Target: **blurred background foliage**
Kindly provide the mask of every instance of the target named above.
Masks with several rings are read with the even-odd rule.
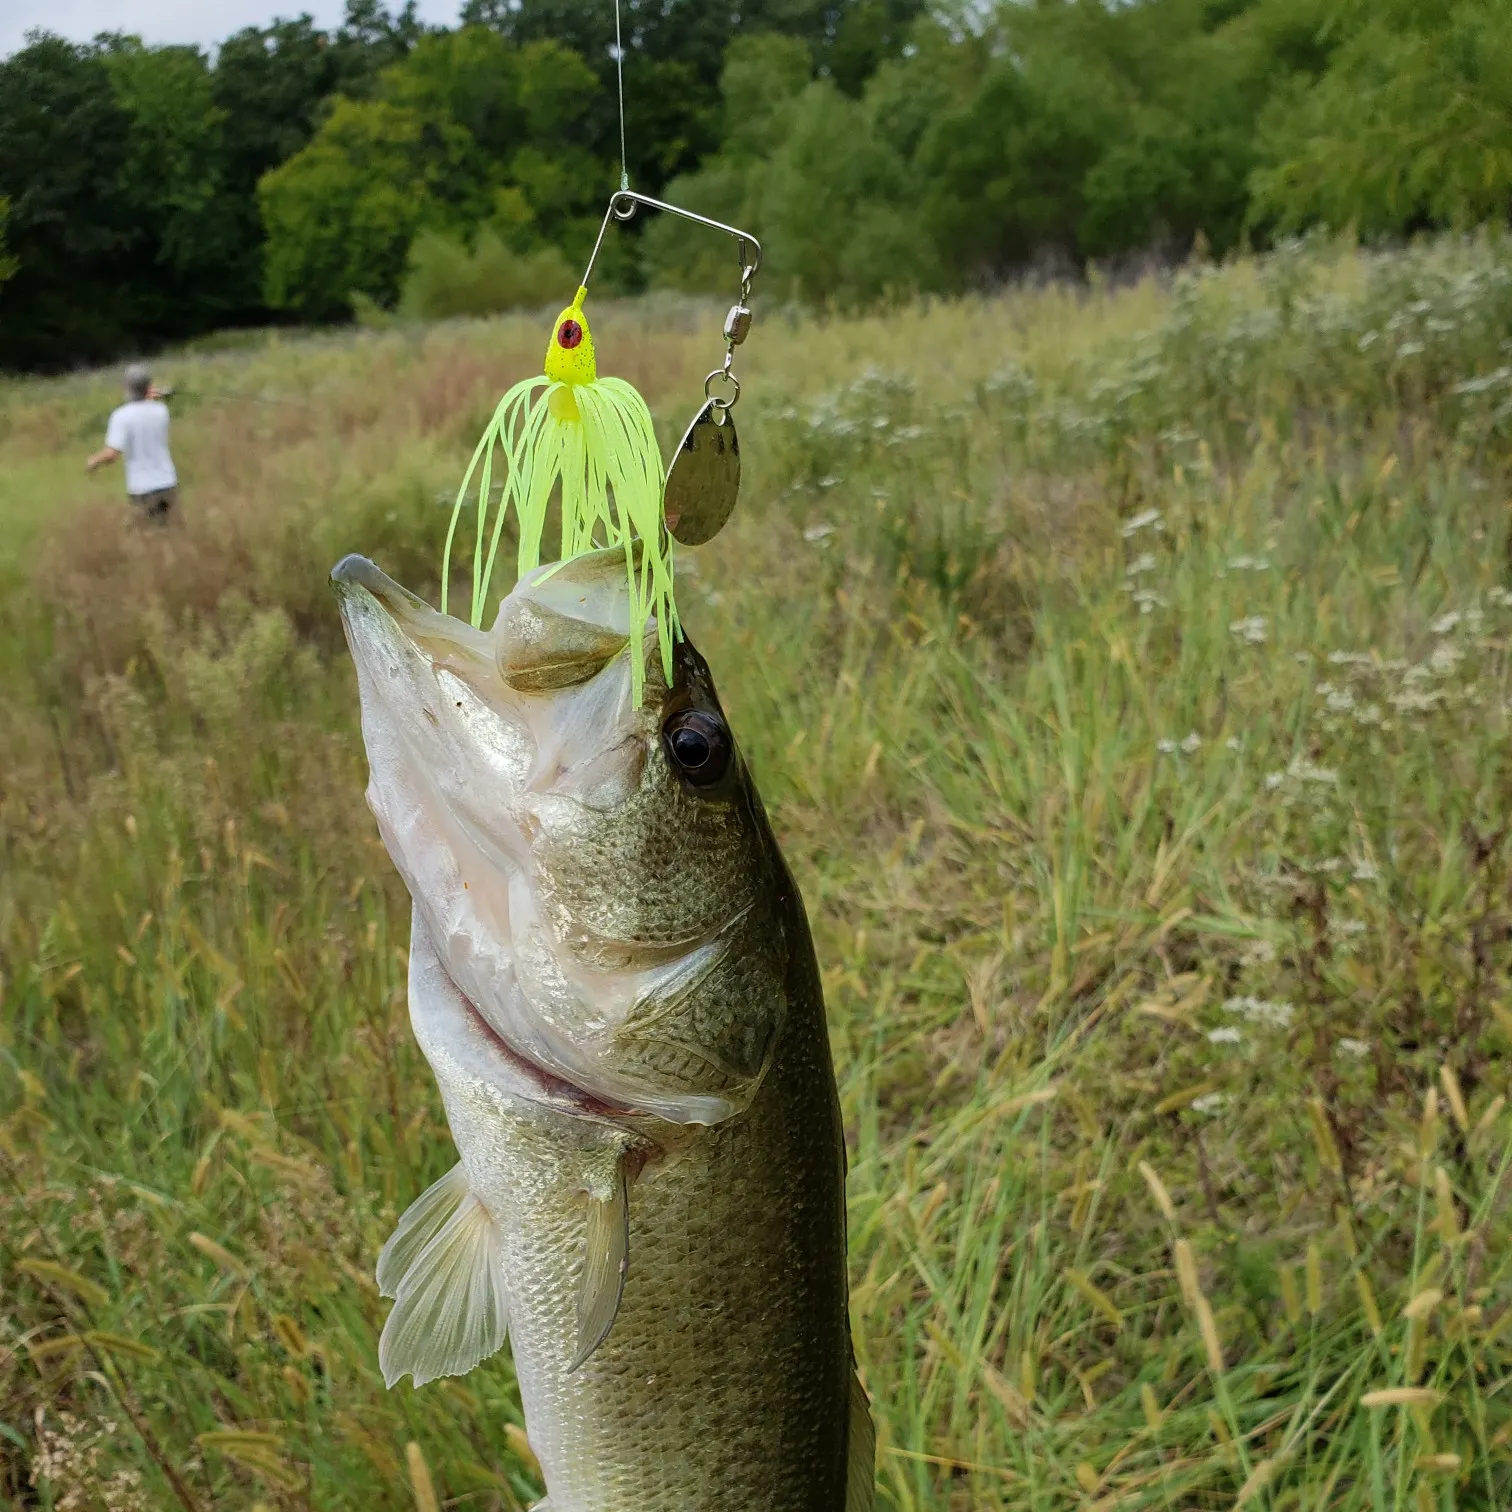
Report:
[[[1319,224],[1378,240],[1505,219],[1512,190],[1512,9],[1500,0],[939,0],[626,0],[629,176],[635,186],[747,224],[771,242],[770,280],[786,298],[855,307],[920,292],[954,293],[1025,273],[1216,254]],[[555,300],[583,260],[620,164],[608,0],[468,0],[455,28],[434,30],[376,0],[349,0],[343,25],[327,34],[305,16],[235,33],[213,54],[108,34],[82,45],[41,33],[0,64],[0,365],[30,370],[105,359],[228,325],[345,320],[356,311],[434,316]],[[654,223],[615,238],[601,277],[621,288],[727,289],[735,271],[727,245]]]

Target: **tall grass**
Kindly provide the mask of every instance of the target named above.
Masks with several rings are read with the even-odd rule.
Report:
[[[851,1142],[850,1238],[857,1349],[879,1413],[878,1482],[893,1509],[1500,1509],[1512,1501],[1512,1265],[1509,1261],[1509,702],[1508,429],[1512,408],[1512,257],[1493,241],[1451,241],[1384,256],[1310,245],[1136,289],[1026,292],[851,321],[769,317],[747,348],[746,497],[726,536],[684,562],[683,617],[711,661],[815,920]],[[446,494],[496,394],[539,361],[537,323],[516,319],[196,355],[176,368],[186,525],[175,537],[134,536],[106,487],[73,475],[111,397],[103,377],[14,387],[0,396],[5,640],[0,738],[0,1493],[13,1507],[520,1507],[540,1492],[507,1357],[457,1382],[382,1390],[372,1260],[400,1210],[452,1160],[440,1106],[405,1022],[403,898],[364,809],[355,695],[323,577],[340,552],[359,548],[432,597]],[[642,303],[596,317],[603,366],[640,384],[670,438],[707,370],[717,311]]]

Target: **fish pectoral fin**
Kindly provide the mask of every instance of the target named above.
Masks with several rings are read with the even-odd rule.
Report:
[[[413,1203],[381,1254],[378,1269],[380,1290],[396,1299],[379,1340],[379,1363],[388,1388],[408,1373],[417,1387],[437,1377],[465,1374],[504,1345],[507,1332],[507,1305],[499,1231],[487,1209],[469,1187],[460,1165]]]
[[[418,1256],[454,1214],[469,1192],[468,1180],[460,1161],[451,1171],[430,1186],[406,1209],[394,1231],[379,1253],[376,1276],[381,1296],[396,1299],[401,1280],[411,1269]]]
[[[574,1357],[567,1370],[572,1373],[588,1360],[609,1333],[619,1309],[628,1272],[629,1239],[628,1178],[623,1158],[618,1158],[606,1190],[601,1196],[590,1193],[587,1208],[587,1232],[584,1265],[577,1301],[578,1339]]]
[[[872,1512],[875,1495],[875,1430],[867,1394],[853,1365],[850,1383],[850,1421],[845,1512]]]

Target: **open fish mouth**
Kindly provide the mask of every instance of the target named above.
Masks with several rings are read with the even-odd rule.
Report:
[[[678,1123],[715,1124],[746,1107],[764,1070],[765,1047],[757,1046],[728,1063],[678,1034],[679,1008],[724,970],[750,907],[744,900],[680,933],[628,939],[572,915],[551,864],[565,844],[593,847],[604,824],[640,796],[649,767],[661,759],[657,697],[635,706],[629,660],[629,601],[622,553],[605,552],[532,573],[506,598],[491,632],[438,613],[359,555],[346,557],[331,573],[358,677],[370,774],[367,798],[440,969],[511,1065],[511,1082],[537,1087],[542,1099],[606,1115],[648,1115]]]

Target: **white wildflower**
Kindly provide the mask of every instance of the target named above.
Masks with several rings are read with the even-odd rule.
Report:
[[[1201,748],[1203,741],[1201,736],[1193,730],[1180,742],[1180,749],[1186,754],[1191,755]]]
[[[1442,700],[1442,694],[1436,690],[1424,690],[1408,687],[1389,699],[1390,704],[1400,712],[1405,714],[1429,712],[1436,708]]]
[[[1371,1046],[1369,1042],[1360,1039],[1344,1037],[1339,1040],[1336,1047],[1337,1052],[1353,1059],[1362,1059],[1370,1054]]]
[[[1222,1026],[1209,1031],[1206,1036],[1209,1042],[1215,1044],[1240,1044],[1244,1040],[1241,1032],[1233,1026]]]
[[[834,533],[836,526],[830,523],[819,523],[806,528],[803,532],[803,539],[809,543],[818,543]]]
[[[1363,882],[1378,880],[1379,873],[1373,863],[1367,859],[1362,858],[1354,863],[1352,874],[1352,880]]]
[[[1453,673],[1465,654],[1458,645],[1450,642],[1444,642],[1437,646],[1429,658],[1428,664],[1432,672],[1440,676],[1446,676]]]
[[[1326,707],[1329,712],[1338,713],[1347,713],[1355,708],[1355,697],[1348,689],[1343,689],[1329,692],[1326,699]]]
[[[1131,538],[1144,529],[1153,527],[1157,532],[1163,529],[1162,516],[1160,509],[1151,508],[1134,515],[1123,524],[1122,532],[1125,539]]]
[[[1462,615],[1456,611],[1450,611],[1433,622],[1430,628],[1435,635],[1448,635],[1461,623]]]
[[[1267,790],[1273,791],[1282,786],[1289,778],[1299,782],[1326,785],[1336,784],[1338,780],[1336,771],[1318,765],[1306,758],[1299,756],[1290,763],[1284,772],[1273,772],[1267,775],[1264,784]]]
[[[1204,1114],[1215,1115],[1228,1105],[1229,1099],[1226,1094],[1219,1092],[1213,1092],[1194,1099],[1190,1106],[1193,1111]]]
[[[1242,639],[1245,643],[1254,645],[1265,643],[1268,638],[1268,629],[1266,617],[1261,616],[1251,616],[1229,623],[1230,632]]]
[[[1246,1021],[1268,1028],[1284,1028],[1290,1025],[1294,1015],[1294,1006],[1288,1002],[1268,1000],[1246,995],[1230,997],[1223,1002],[1223,1011],[1243,1017]]]
[[[1172,739],[1167,738],[1157,741],[1157,750],[1160,754],[1167,755],[1171,755],[1176,753],[1178,749],[1178,745],[1176,741]]]
[[[1128,565],[1125,571],[1125,575],[1131,577],[1153,571],[1157,564],[1155,556],[1150,553],[1143,553]]]

